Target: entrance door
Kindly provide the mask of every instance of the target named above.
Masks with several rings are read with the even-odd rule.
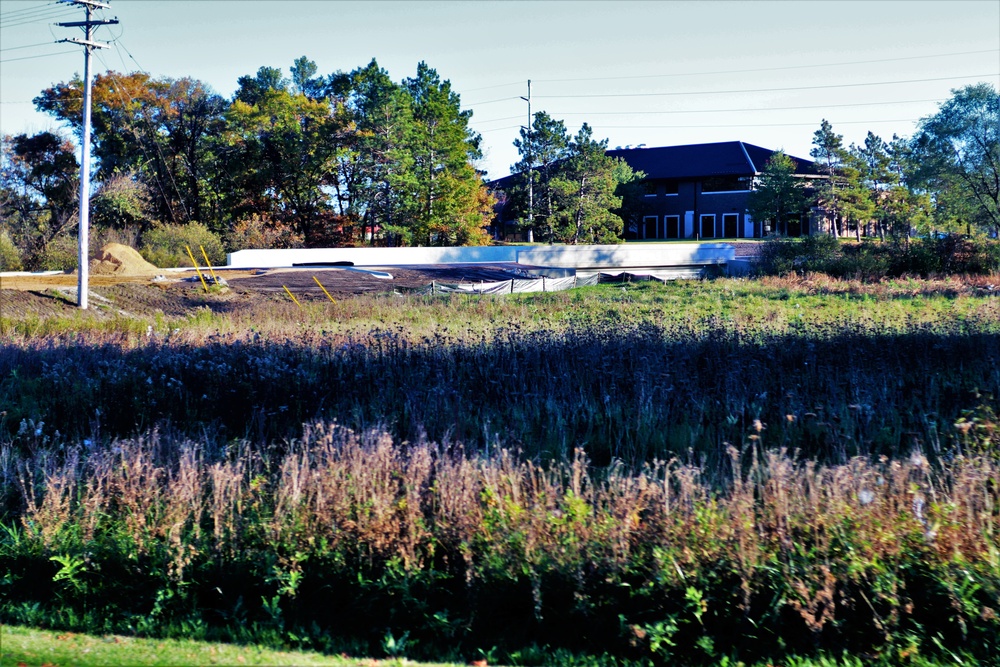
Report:
[[[716,236],[715,229],[715,214],[700,215],[700,234],[701,238],[713,238]]]
[[[680,238],[680,221],[679,216],[665,216],[665,234],[667,239],[676,239]]]
[[[653,239],[658,238],[658,220],[657,216],[645,216],[643,219],[643,228],[642,239]]]
[[[723,214],[723,236],[726,238],[735,238],[739,235],[737,234],[738,218],[738,214]]]

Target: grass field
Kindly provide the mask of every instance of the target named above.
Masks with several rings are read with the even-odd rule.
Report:
[[[12,626],[0,626],[0,667],[47,665],[51,667],[167,667],[224,665],[229,666],[255,665],[300,667],[323,666],[346,667],[443,667],[468,663],[419,663],[403,658],[377,659],[330,656],[301,651],[276,651],[260,647],[182,640],[145,639],[116,635],[96,636],[67,632],[48,631]],[[875,662],[843,656],[811,658],[791,657],[781,662],[782,667],[865,667],[899,664],[890,659]],[[554,656],[553,664],[595,667],[602,665],[623,664],[607,656],[598,659],[563,654]],[[937,661],[918,657],[908,658],[904,656],[902,661],[914,667],[933,667],[955,665],[954,661]],[[778,666],[768,660],[752,667]],[[732,661],[720,661],[718,665],[742,665]],[[479,661],[491,664],[480,656]]]
[[[551,294],[469,297],[369,296],[299,307],[281,299],[207,295],[203,306],[181,317],[143,310],[143,285],[107,289],[130,314],[18,314],[4,320],[0,352],[0,570],[0,618],[11,623],[101,634],[224,640],[337,654],[534,664],[588,654],[639,662],[837,664],[846,649],[867,665],[1000,660],[1000,470],[1000,276],[864,283],[812,277],[607,285]]]
[[[374,661],[353,660],[336,656],[323,656],[315,653],[276,651],[263,648],[193,641],[144,639],[114,635],[99,637],[69,632],[58,632],[6,626],[0,628],[0,666],[13,667],[18,664],[84,667],[151,667],[155,666],[206,665],[330,666],[347,667],[373,665]],[[387,667],[404,664],[401,660],[379,662]]]

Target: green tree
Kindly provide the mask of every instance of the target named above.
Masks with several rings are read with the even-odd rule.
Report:
[[[555,236],[565,243],[620,243],[623,226],[622,219],[615,211],[621,208],[622,198],[618,193],[620,185],[633,182],[641,177],[621,162],[606,155],[607,140],[595,141],[591,127],[585,123],[570,143],[567,158],[559,163],[550,184],[555,204],[552,216]]]
[[[321,77],[316,76],[318,69],[316,63],[304,56],[295,60],[290,70],[292,75],[291,79],[292,91],[302,94],[312,99],[319,99],[329,96],[327,82]]]
[[[900,182],[893,168],[889,144],[869,130],[863,146],[852,145],[851,150],[860,173],[860,178],[869,191],[871,200],[874,206],[874,220],[878,236],[884,241],[886,235],[888,212],[886,206],[888,202],[887,194],[890,188]]]
[[[331,207],[326,189],[336,174],[336,156],[353,129],[342,105],[314,99],[281,87],[264,90],[251,105],[237,98],[227,112],[223,140],[227,148],[229,173],[235,174],[233,186],[236,197],[230,204],[234,216],[265,215],[285,222],[304,237],[307,245],[324,244],[329,233]]]
[[[267,66],[261,66],[255,75],[244,75],[237,79],[237,90],[234,96],[234,100],[238,100],[250,106],[256,105],[264,95],[273,91],[287,91],[289,87],[289,81],[285,78],[281,69]],[[304,63],[300,64],[301,58],[296,61],[296,67],[309,67]]]
[[[853,150],[846,153],[839,170],[837,177],[840,183],[839,198],[839,205],[842,216],[848,227],[854,229],[856,239],[860,241],[864,230],[871,222],[875,214],[874,191],[865,178],[866,165],[864,159]]]
[[[408,222],[416,212],[419,203],[415,197],[417,185],[413,155],[408,149],[414,121],[411,96],[393,81],[374,59],[368,65],[346,74],[332,77],[331,85],[336,90],[343,92],[350,117],[356,128],[354,140],[337,153],[336,176],[333,187],[341,215],[360,224],[363,237],[395,246],[404,242]]]
[[[840,171],[845,155],[842,135],[836,134],[828,120],[822,119],[821,128],[814,133],[810,156],[816,160],[820,169],[826,178],[818,183],[816,190],[816,203],[831,215],[831,233],[835,238],[840,236],[840,223],[841,207],[838,199],[839,191]]]
[[[795,178],[796,165],[793,159],[780,150],[772,154],[766,163],[756,186],[749,195],[747,208],[753,220],[769,221],[776,232],[787,236],[789,220],[801,216],[806,204],[806,196],[799,180]]]
[[[95,227],[113,229],[128,229],[137,232],[152,227],[155,223],[152,212],[152,195],[144,182],[133,174],[125,173],[117,173],[100,183],[92,199],[90,214],[90,221]]]
[[[919,164],[913,175],[914,184],[932,193],[941,213],[962,219],[970,226],[974,225],[987,229],[1000,237],[1000,95],[989,83],[980,83],[952,91],[952,97],[942,105],[938,112],[921,120],[910,146]]]
[[[21,251],[21,260],[27,271],[43,268],[46,250],[56,239],[70,231],[78,210],[79,166],[72,143],[65,138],[50,132],[43,132],[32,136],[22,135],[3,137],[0,164],[0,189],[3,193],[0,203],[1,224],[9,237]]]
[[[551,242],[554,237],[555,209],[554,192],[551,185],[558,166],[569,154],[571,139],[563,121],[554,119],[547,112],[538,111],[534,115],[531,129],[521,127],[519,138],[513,142],[522,160],[512,166],[512,172],[521,177],[511,193],[514,210],[519,212],[524,225],[533,233],[538,230],[545,239]],[[532,179],[532,198],[530,216],[528,197],[528,179]]]
[[[460,96],[452,90],[449,80],[442,81],[435,70],[420,62],[415,76],[403,81],[403,87],[410,96],[413,119],[407,143],[412,157],[413,184],[418,205],[405,234],[407,243],[419,245],[452,245],[463,239],[465,243],[484,243],[489,240],[484,231],[491,208],[485,186],[473,165],[481,157],[480,137],[468,127],[473,112],[461,109]]]
[[[213,139],[220,131],[226,104],[224,100],[203,83],[193,79],[153,78],[143,73],[121,74],[110,71],[94,78],[92,101],[92,149],[97,164],[96,181],[108,180],[116,174],[129,174],[145,182],[153,197],[154,217],[176,223],[199,219],[220,225],[221,210],[215,189]],[[82,80],[76,78],[44,90],[34,100],[37,109],[49,113],[70,126],[78,137],[82,136]]]

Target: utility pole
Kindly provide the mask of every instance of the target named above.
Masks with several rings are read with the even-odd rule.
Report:
[[[94,48],[108,48],[108,45],[92,41],[94,26],[119,24],[119,20],[93,20],[93,11],[98,8],[107,9],[110,5],[92,0],[60,0],[66,4],[83,6],[87,15],[84,21],[57,23],[61,27],[79,27],[84,29],[85,39],[64,39],[59,41],[83,46],[85,55],[81,152],[80,199],[78,245],[78,307],[83,310],[88,308],[89,250],[89,220],[91,93],[92,82],[91,71],[91,53]]]
[[[531,81],[527,80],[527,97],[522,96],[521,99],[527,102],[527,115],[528,123],[527,127],[528,137],[528,153],[527,155],[529,167],[528,176],[529,180],[528,225],[528,243],[533,242],[533,190],[534,170],[532,153],[534,138],[532,134],[533,123],[531,111]]]

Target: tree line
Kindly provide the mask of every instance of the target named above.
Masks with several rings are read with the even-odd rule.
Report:
[[[95,76],[92,101],[92,150],[96,164],[91,219],[96,228],[138,237],[155,228],[198,228],[234,247],[279,247],[345,245],[363,243],[386,245],[476,245],[490,241],[485,231],[495,203],[475,165],[482,155],[480,136],[468,126],[472,113],[462,108],[459,94],[426,63],[420,62],[414,75],[396,83],[376,61],[350,71],[318,76],[316,63],[303,56],[294,62],[287,77],[280,68],[262,67],[255,74],[239,77],[234,95],[226,100],[199,80],[110,72]],[[51,243],[71,229],[77,212],[79,166],[72,141],[56,132],[3,137],[0,207],[6,245],[14,245],[25,268],[41,268]],[[82,137],[82,82],[78,77],[43,90],[33,103]]]
[[[835,132],[830,122],[824,119],[814,134],[810,153],[822,178],[809,181],[797,177],[795,160],[778,150],[763,169],[747,208],[754,219],[768,221],[774,233],[788,235],[789,223],[802,217],[811,206],[820,211],[823,230],[835,237],[847,236],[907,239],[914,231],[971,233],[977,231],[1000,237],[1000,95],[990,84],[982,83],[955,90],[938,112],[921,120],[913,137],[894,136],[888,141],[869,131],[863,144],[844,145],[843,136]]]

